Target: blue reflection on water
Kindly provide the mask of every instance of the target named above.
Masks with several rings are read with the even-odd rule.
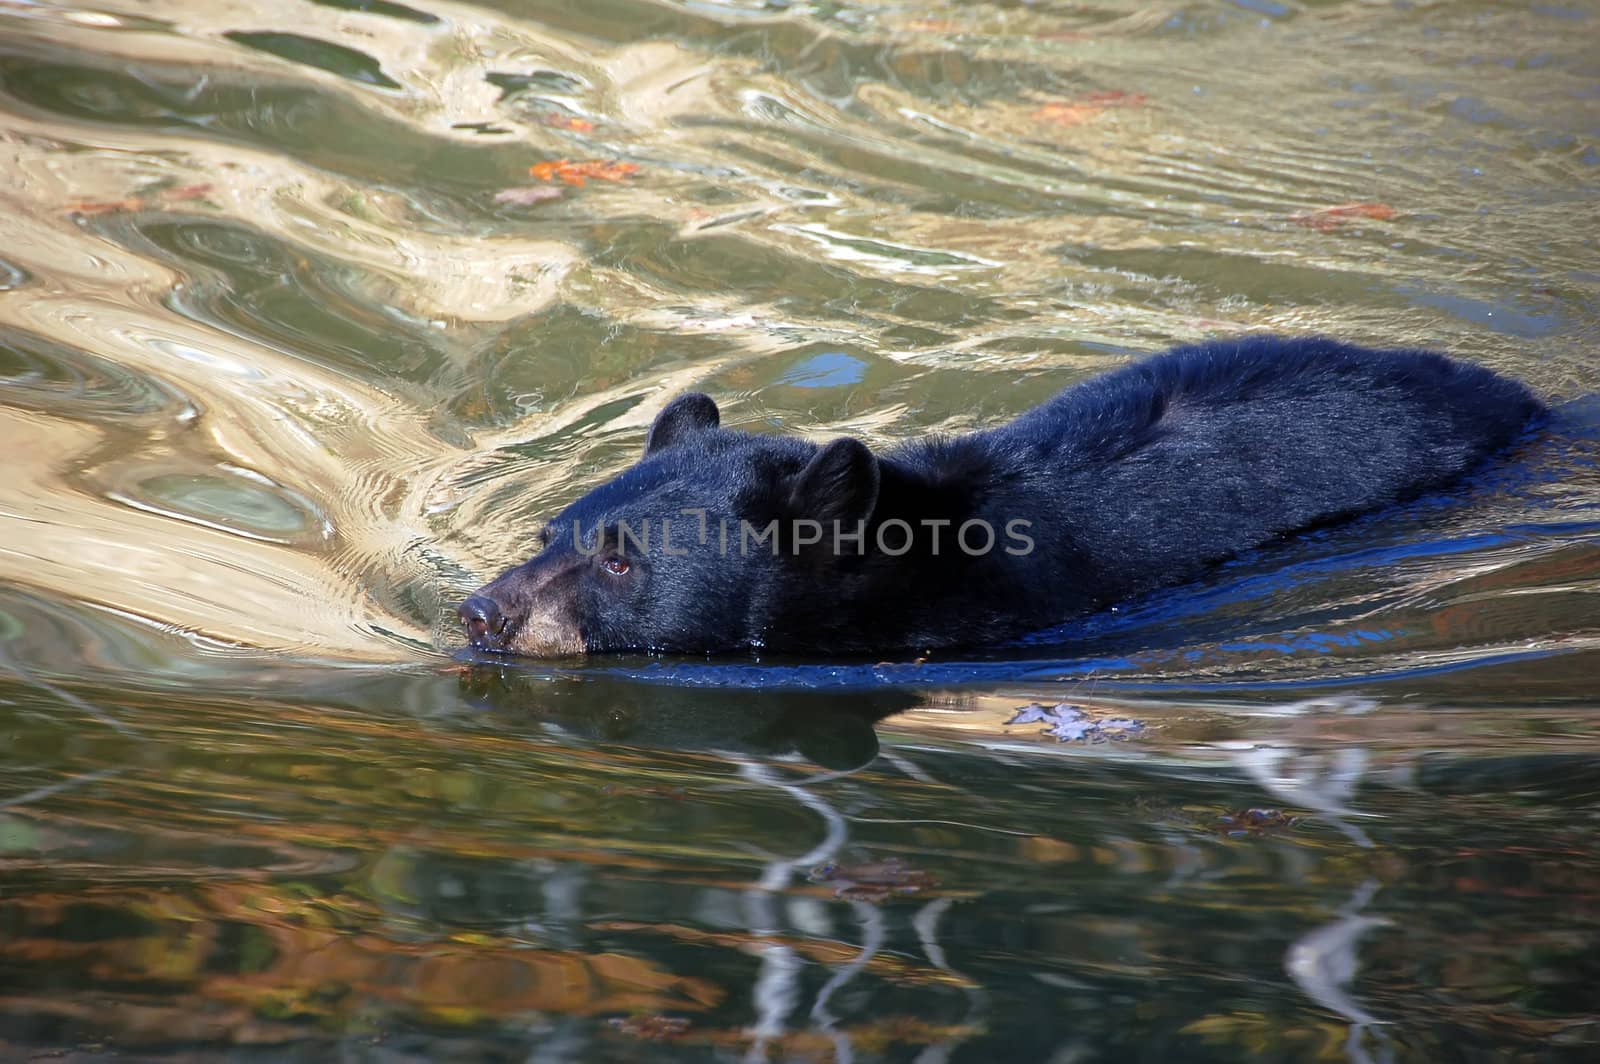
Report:
[[[842,352],[825,352],[806,359],[789,368],[779,379],[781,383],[800,388],[827,388],[859,383],[864,377],[867,363]]]

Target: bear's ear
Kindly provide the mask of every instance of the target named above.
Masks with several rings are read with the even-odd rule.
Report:
[[[649,432],[644,453],[646,457],[696,433],[717,428],[720,420],[718,408],[712,399],[703,393],[686,393],[671,401],[656,417]]]
[[[841,438],[824,445],[805,467],[792,478],[789,495],[790,509],[798,516],[817,520],[825,525],[836,520],[843,525],[851,525],[870,516],[876,504],[879,490],[878,460],[862,442],[849,438]]]

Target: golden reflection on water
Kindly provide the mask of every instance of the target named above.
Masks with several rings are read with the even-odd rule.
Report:
[[[731,421],[886,442],[912,432],[970,427],[1008,415],[1130,352],[1250,328],[1333,332],[1359,340],[1445,346],[1569,396],[1592,387],[1597,261],[1582,225],[1594,185],[1594,58],[1558,19],[1476,3],[1416,13],[1348,3],[1256,13],[1231,4],[753,10],[741,4],[637,2],[516,12],[452,2],[385,14],[303,3],[292,14],[241,3],[74,6],[0,3],[0,342],[10,352],[0,410],[0,581],[243,647],[364,661],[405,660],[452,637],[440,620],[455,593],[520,556],[538,515],[628,461],[654,409],[689,386],[717,392]],[[809,354],[839,351],[864,368],[841,386],[804,388],[787,375]],[[540,182],[528,167],[561,159],[625,161],[638,169],[615,179]]]

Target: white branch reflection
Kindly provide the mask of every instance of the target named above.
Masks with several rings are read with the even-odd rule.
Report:
[[[1359,915],[1379,890],[1376,880],[1368,880],[1359,887],[1336,919],[1311,931],[1291,944],[1285,955],[1285,971],[1303,992],[1317,1004],[1345,1018],[1351,1024],[1346,1046],[1347,1057],[1355,1064],[1370,1064],[1375,1060],[1362,1044],[1369,1030],[1383,1042],[1378,1060],[1388,1061],[1393,1057],[1386,1039],[1373,1028],[1386,1022],[1371,1014],[1356,1001],[1348,990],[1360,967],[1357,951],[1359,940],[1372,929],[1391,924],[1388,919]]]
[[[746,917],[754,936],[773,939],[782,930],[775,906],[778,895],[788,887],[798,870],[829,861],[846,842],[848,835],[845,819],[817,794],[796,783],[782,780],[763,763],[730,754],[744,779],[756,785],[781,790],[820,816],[827,828],[822,842],[797,858],[773,860],[766,865],[757,884],[744,894]],[[766,1060],[766,1042],[784,1033],[789,1015],[793,1012],[799,997],[799,975],[803,962],[790,947],[772,941],[760,948],[761,968],[752,994],[756,1021],[749,1030],[755,1038],[745,1058],[751,1061]]]

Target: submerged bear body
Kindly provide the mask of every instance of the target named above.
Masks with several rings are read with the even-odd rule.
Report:
[[[851,438],[824,444],[722,429],[714,402],[700,394],[681,395],[657,416],[640,463],[570,505],[543,529],[537,555],[479,590],[458,612],[476,649],[548,656],[626,649],[702,653],[758,648],[800,653],[868,653],[991,644],[1054,625],[1158,588],[1191,580],[1219,561],[1287,534],[1404,501],[1461,478],[1520,435],[1544,408],[1524,386],[1482,368],[1422,351],[1374,351],[1328,340],[1256,337],[1175,348],[1079,384],[1005,425],[967,435],[916,440],[878,454]]]

